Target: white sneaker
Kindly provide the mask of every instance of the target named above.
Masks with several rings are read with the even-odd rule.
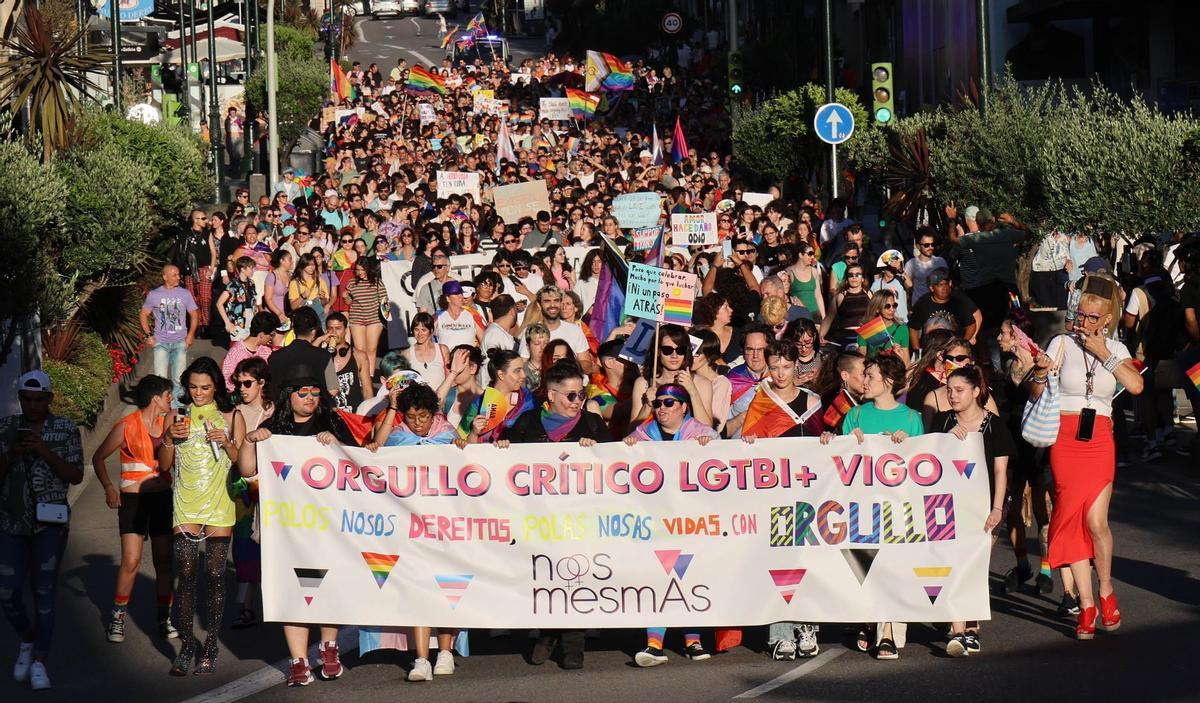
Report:
[[[419,681],[429,681],[433,680],[433,672],[429,661],[424,658],[417,658],[414,663],[413,668],[409,673],[407,677],[408,681],[416,682]]]
[[[13,671],[13,677],[16,682],[25,682],[29,680],[34,643],[20,643],[18,657],[15,663]]]
[[[798,638],[797,645],[797,653],[799,657],[806,658],[815,657],[819,652],[819,647],[817,639],[817,635],[818,629],[816,625],[804,623],[798,626],[796,633]]]
[[[29,681],[32,690],[46,690],[51,688],[51,684],[49,679],[43,662],[39,661],[32,662],[29,674]]]
[[[436,662],[432,670],[434,675],[450,675],[454,673],[455,669],[455,665],[453,656],[451,650],[440,650],[437,655]]]
[[[792,640],[782,639],[776,642],[771,651],[771,657],[775,660],[794,660],[796,657],[796,645]]]

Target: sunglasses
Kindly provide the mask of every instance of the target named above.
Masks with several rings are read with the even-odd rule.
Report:
[[[734,251],[740,255],[748,255],[757,253],[755,249],[745,248],[747,249],[738,249]]]
[[[898,305],[895,303],[887,303],[882,306],[882,308],[888,310],[893,310],[897,309]]]
[[[316,386],[304,386],[293,391],[295,395],[302,399],[313,397],[319,397],[321,393],[320,388]]]
[[[682,405],[683,401],[672,398],[663,398],[661,399],[656,399],[652,402],[652,406],[654,409],[667,408],[673,408],[678,403]]]
[[[849,275],[848,273],[848,278],[862,278],[864,274],[860,273],[850,273]]]
[[[667,356],[677,355],[682,356],[686,354],[686,348],[677,346],[665,345],[660,345],[659,350],[660,354]]]
[[[966,354],[952,355],[947,354],[943,356],[947,361],[951,361],[955,363],[962,363],[967,362],[972,360],[972,356],[970,354]]]
[[[586,393],[582,391],[573,391],[569,392],[560,392],[567,400],[567,401],[572,403],[586,399]]]
[[[504,241],[503,239],[503,244],[515,244],[519,241],[515,239],[505,239]]]
[[[252,388],[254,384],[259,381],[253,379],[249,380],[242,380],[237,383],[241,388],[246,389]]]
[[[353,243],[353,239],[341,239],[340,242],[342,244],[349,244]]]
[[[1099,322],[1103,318],[1103,314],[1086,313],[1081,310],[1075,310],[1074,313],[1077,318],[1084,318],[1092,322]]]
[[[843,259],[848,262],[856,262],[860,259],[859,258],[858,256],[847,256]]]
[[[339,357],[344,357],[348,355],[351,351],[350,347],[345,347],[337,348],[336,352]]]
[[[922,248],[932,248],[935,246],[934,243],[930,242],[924,242],[926,243],[921,243],[918,245]]]
[[[435,270],[438,270],[447,268],[447,264],[436,264],[431,267]]]

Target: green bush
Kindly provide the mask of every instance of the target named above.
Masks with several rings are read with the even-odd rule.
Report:
[[[312,58],[315,46],[315,33],[310,29],[303,29],[281,24],[277,24],[274,29],[277,58],[284,56],[297,59]]]
[[[150,194],[156,209],[156,224],[158,228],[175,223],[198,202],[210,201],[214,195],[211,174],[206,165],[206,151],[199,138],[180,127],[174,127],[166,124],[150,125],[128,120],[119,115],[91,109],[79,118],[79,149],[97,148],[106,143],[115,144],[124,155],[148,168],[150,173]]]
[[[281,156],[285,156],[295,142],[304,132],[308,124],[319,112],[328,95],[329,85],[329,66],[322,60],[314,57],[302,58],[279,56],[277,60],[278,87],[276,101]],[[250,75],[246,85],[245,95],[248,103],[261,112],[266,112],[266,61]]]
[[[63,226],[68,188],[62,177],[45,165],[23,143],[0,138],[0,217],[0,250],[6,255],[0,258],[0,350],[0,359],[6,358],[11,348],[17,326],[39,310],[43,320],[61,319],[69,301],[63,297],[63,288],[50,258],[52,249],[41,244],[45,232]]]
[[[154,176],[153,171],[126,155],[116,143],[106,143],[95,149],[73,150],[56,159],[53,165],[68,186],[64,226],[49,230],[48,242],[59,255],[59,270],[77,272],[82,280],[89,281],[105,278],[116,283],[141,264],[147,239],[155,224],[149,186]]]
[[[76,350],[69,361],[44,359],[44,369],[51,379],[55,392],[51,410],[55,414],[65,417],[80,425],[92,426],[101,411],[112,380],[113,364],[107,348],[98,336],[89,332],[83,332],[78,335]]]

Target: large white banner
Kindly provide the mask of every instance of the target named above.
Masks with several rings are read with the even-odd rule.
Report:
[[[961,441],[947,433],[909,439],[899,446],[878,435],[860,445],[850,436],[821,447],[817,439],[717,440],[702,448],[697,442],[641,443],[632,449],[617,441],[584,448],[577,444],[489,445],[386,448],[376,452],[322,446],[310,438],[275,437],[259,446],[264,612],[273,621],[393,626],[416,625],[489,628],[554,627],[736,626],[785,621],[839,622],[976,620],[990,618],[987,583],[990,540],[983,527],[989,509],[987,468],[979,435]]]

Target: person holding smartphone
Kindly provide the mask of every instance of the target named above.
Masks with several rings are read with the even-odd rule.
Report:
[[[1070,332],[1054,338],[1037,361],[1030,383],[1030,397],[1037,400],[1050,382],[1058,382],[1061,415],[1058,438],[1050,449],[1051,467],[1055,485],[1054,506],[1049,528],[1049,558],[1052,567],[1069,566],[1075,583],[1080,611],[1076,631],[1076,639],[1093,640],[1097,626],[1104,631],[1116,630],[1121,624],[1121,615],[1113,588],[1111,570],[1113,542],[1107,520],[1115,468],[1115,449],[1112,420],[1112,401],[1120,385],[1135,396],[1143,391],[1143,378],[1130,362],[1130,353],[1123,343],[1110,338],[1121,305],[1122,291],[1114,279],[1104,274],[1087,274]],[[1099,614],[1092,589],[1092,562],[1099,582]]]

